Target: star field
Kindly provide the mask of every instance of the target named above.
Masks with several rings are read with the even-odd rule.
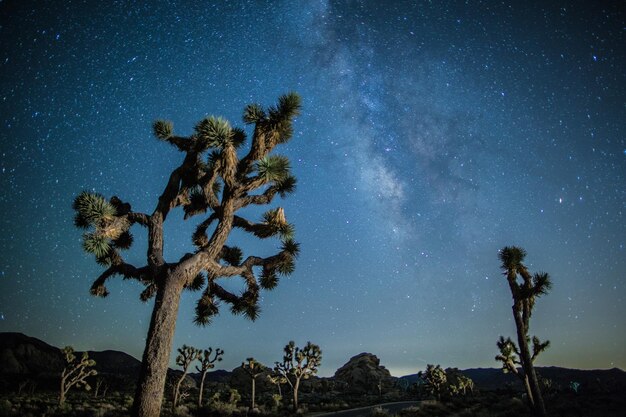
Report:
[[[431,363],[462,368],[495,366],[496,338],[515,334],[509,290],[499,271],[498,250],[508,244],[526,248],[530,270],[550,272],[555,288],[537,303],[530,333],[553,342],[537,364],[585,368],[626,368],[625,275],[626,137],[625,13],[616,3],[595,1],[522,3],[397,1],[161,2],[157,4],[116,1],[67,1],[54,4],[40,1],[2,1],[0,9],[0,331],[19,331],[59,346],[72,345],[77,349],[117,349],[141,357],[152,305],[139,302],[139,285],[114,278],[108,299],[91,298],[89,288],[102,269],[80,249],[81,232],[73,227],[72,199],[84,189],[128,200],[136,211],[151,212],[180,154],[151,136],[151,122],[158,118],[173,120],[176,132],[187,135],[206,114],[222,115],[240,127],[243,107],[249,103],[272,104],[280,94],[294,90],[303,97],[303,113],[296,119],[294,139],[277,152],[289,156],[298,182],[297,192],[275,205],[283,206],[302,246],[295,273],[263,296],[261,317],[253,323],[223,312],[209,328],[198,328],[191,323],[197,294],[183,294],[174,344],[224,348],[223,368],[231,370],[251,355],[268,365],[278,360],[287,341],[317,343],[324,353],[320,375],[330,375],[356,353],[373,352],[394,375],[414,373]],[[176,259],[191,248],[193,225],[172,214],[165,229],[166,258]],[[276,245],[233,234],[246,253],[270,254]],[[145,264],[145,232],[137,229],[128,262]]]

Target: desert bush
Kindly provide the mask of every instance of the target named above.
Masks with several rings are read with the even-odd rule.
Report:
[[[370,417],[389,417],[390,415],[390,413],[386,410],[380,407],[376,407],[374,408],[373,408],[370,414]]]
[[[0,417],[7,417],[11,415],[12,413],[12,409],[13,405],[12,404],[9,400],[5,399],[0,401]]]

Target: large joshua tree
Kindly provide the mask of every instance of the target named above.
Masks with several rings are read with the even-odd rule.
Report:
[[[322,352],[319,346],[308,341],[304,348],[295,347],[295,341],[290,341],[284,348],[283,362],[276,362],[274,370],[285,378],[287,382],[293,391],[293,411],[297,413],[298,407],[298,392],[301,380],[309,378],[317,373],[317,368],[321,365]]]
[[[523,262],[526,255],[525,249],[512,246],[503,248],[499,253],[499,257],[502,262],[501,266],[509,284],[513,299],[512,309],[517,331],[518,347],[509,339],[505,341],[502,337],[498,345],[502,354],[495,358],[502,361],[507,370],[514,372],[516,358],[513,353],[519,355],[519,363],[522,368],[524,375],[523,379],[529,395],[529,400],[535,414],[541,416],[546,416],[546,412],[533,362],[538,354],[549,346],[549,342],[540,342],[538,338],[533,337],[533,354],[530,350],[529,323],[536,298],[547,293],[551,287],[550,276],[546,273],[537,273],[531,275]]]
[[[267,211],[260,222],[254,222],[237,214],[244,207],[270,204],[276,195],[283,197],[294,191],[297,179],[291,174],[288,157],[271,154],[275,147],[288,141],[293,135],[292,123],[300,108],[300,97],[293,92],[279,98],[277,105],[265,109],[256,103],[244,107],[243,122],[253,126],[250,148],[245,154],[240,153],[247,137],[243,129],[231,127],[229,121],[216,117],[206,117],[195,126],[193,134],[186,137],[174,135],[172,122],[160,120],[153,124],[154,136],[173,146],[182,153],[182,162],[174,168],[151,214],[133,211],[130,205],[116,196],[108,200],[98,194],[83,191],[74,201],[76,227],[88,229],[83,236],[83,248],[107,269],[92,283],[91,294],[98,296],[107,296],[106,281],[116,275],[136,280],[145,286],[140,298],[145,301],[155,296],[154,306],[142,361],[142,365],[132,411],[132,416],[151,417],[159,415],[181,294],[183,290],[203,290],[196,306],[196,324],[207,325],[218,312],[220,305],[228,304],[233,314],[242,314],[253,320],[259,315],[259,289],[272,289],[278,284],[278,276],[293,272],[299,246],[293,239],[293,226],[287,222],[282,207]],[[170,212],[177,207],[183,208],[185,220],[195,216],[202,217],[191,239],[196,248],[193,252],[184,254],[177,260],[165,260],[163,225]],[[225,243],[234,227],[263,239],[278,235],[283,245],[275,255],[267,257],[249,256],[244,260],[242,249]],[[134,241],[130,231],[135,224],[147,230],[147,253],[145,265],[136,266],[126,262],[122,256],[122,250],[128,249]],[[220,285],[220,278],[243,277],[245,288],[242,293],[233,293]]]

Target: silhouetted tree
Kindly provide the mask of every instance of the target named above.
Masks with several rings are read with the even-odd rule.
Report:
[[[181,385],[185,378],[187,374],[190,365],[195,361],[200,358],[201,354],[200,350],[190,346],[184,345],[178,349],[179,354],[176,359],[176,364],[183,368],[183,372],[176,383],[174,387],[172,407],[174,411],[178,403],[179,396],[180,390]]]
[[[446,368],[445,371],[447,382],[447,388],[450,395],[466,395],[468,391],[473,394],[474,386],[474,382],[457,368]]]
[[[243,314],[253,320],[259,315],[259,289],[273,289],[278,284],[278,276],[292,273],[300,246],[292,239],[294,227],[287,222],[282,207],[267,211],[259,224],[235,214],[245,207],[270,204],[276,195],[283,197],[294,191],[297,179],[291,174],[288,157],[270,154],[275,147],[288,141],[293,135],[292,121],[301,108],[298,94],[292,93],[280,97],[277,105],[265,109],[257,104],[248,105],[244,110],[243,121],[254,126],[249,152],[240,157],[238,151],[247,139],[244,130],[232,127],[228,121],[217,117],[207,117],[197,124],[192,135],[185,137],[174,135],[172,122],[160,120],[153,124],[154,136],[173,146],[183,154],[181,165],[174,168],[152,214],[134,212],[130,205],[115,197],[108,200],[96,193],[83,192],[75,200],[73,206],[76,212],[75,226],[88,230],[83,236],[83,248],[107,269],[92,283],[91,294],[99,296],[107,296],[106,280],[115,275],[136,280],[146,286],[140,298],[145,301],[154,296],[155,300],[142,361],[141,371],[131,414],[137,417],[155,417],[159,415],[181,293],[185,290],[204,290],[197,303],[195,323],[206,326],[218,312],[220,303],[230,304],[233,314]],[[163,227],[169,212],[181,206],[186,218],[204,214],[191,239],[196,248],[194,252],[185,254],[175,261],[165,261]],[[233,228],[238,228],[262,239],[278,235],[283,241],[278,254],[264,258],[252,255],[243,260],[242,249],[225,244]],[[129,230],[136,224],[147,229],[147,264],[139,267],[126,262],[120,252],[129,248],[134,240]],[[233,293],[218,284],[218,278],[242,276],[246,289],[240,294]]]
[[[442,369],[440,365],[436,365],[428,364],[426,371],[420,371],[418,375],[425,383],[427,390],[439,400],[441,399],[441,395],[446,386],[447,381],[447,377],[446,372]]]
[[[246,360],[247,362],[242,363],[242,368],[251,378],[252,383],[251,398],[251,404],[250,409],[253,410],[255,409],[255,386],[256,378],[264,372],[266,371],[267,367],[257,361],[253,358],[247,358]]]
[[[94,369],[88,369],[95,366],[96,362],[88,357],[88,352],[83,352],[81,359],[78,361],[72,346],[67,346],[62,350],[66,364],[62,372],[60,388],[59,405],[62,406],[65,402],[66,395],[70,388],[74,386],[79,387],[84,387],[88,392],[91,388],[86,380],[87,377],[97,375],[97,371]]]
[[[198,359],[201,363],[200,367],[196,366],[196,370],[201,373],[201,379],[199,391],[198,402],[198,406],[202,406],[203,393],[204,387],[205,378],[207,373],[210,369],[214,368],[216,361],[222,361],[222,356],[225,352],[221,349],[217,348],[211,358],[214,349],[210,348],[202,351]]]
[[[278,395],[282,398],[282,393],[281,386],[282,384],[286,384],[288,382],[286,378],[281,374],[274,370],[273,374],[268,374],[267,377],[269,382],[277,386],[278,391]]]
[[[496,359],[502,361],[505,370],[518,374],[516,365],[520,364],[523,371],[522,379],[525,384],[531,406],[535,414],[541,416],[547,416],[537,376],[533,364],[538,354],[549,346],[549,341],[543,342],[533,336],[533,350],[532,355],[529,346],[529,322],[536,299],[548,292],[551,287],[550,276],[546,273],[538,273],[531,275],[523,263],[526,253],[524,249],[512,246],[503,248],[499,253],[499,257],[502,262],[501,266],[509,284],[513,299],[512,309],[518,337],[518,346],[510,339],[500,338],[498,345],[500,352]],[[520,283],[518,280],[518,276],[522,278]]]
[[[311,376],[317,374],[317,367],[321,365],[322,353],[318,345],[307,342],[304,348],[295,347],[295,341],[290,341],[284,348],[283,362],[276,362],[274,370],[278,373],[285,377],[286,381],[291,387],[293,391],[293,409],[295,413],[298,409],[298,391],[301,379],[307,379]]]

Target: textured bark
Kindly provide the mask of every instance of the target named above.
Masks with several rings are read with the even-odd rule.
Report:
[[[542,397],[535,370],[533,366],[528,344],[527,328],[524,324],[518,303],[515,303],[513,307],[513,313],[516,323],[520,353],[521,364],[525,374],[525,378],[527,379],[530,386],[531,398],[529,398],[534,408],[535,415],[543,417],[547,415]]]
[[[297,412],[298,408],[298,391],[300,382],[300,378],[297,378],[293,387],[293,411],[296,412]]]
[[[523,380],[526,392],[530,402],[533,408],[535,407],[534,399],[532,393],[532,391],[530,387],[529,380],[527,375],[524,375]]]
[[[253,377],[252,380],[252,394],[251,405],[251,409],[254,410],[255,408],[255,377]]]
[[[207,372],[203,370],[202,374],[201,381],[199,389],[198,406],[200,407],[202,406],[203,392],[204,388],[204,384]]]
[[[175,280],[175,276],[168,276],[158,288],[141,367],[140,378],[137,387],[131,415],[135,417],[158,417],[160,414],[165,383],[174,333],[180,298],[183,286]]]

